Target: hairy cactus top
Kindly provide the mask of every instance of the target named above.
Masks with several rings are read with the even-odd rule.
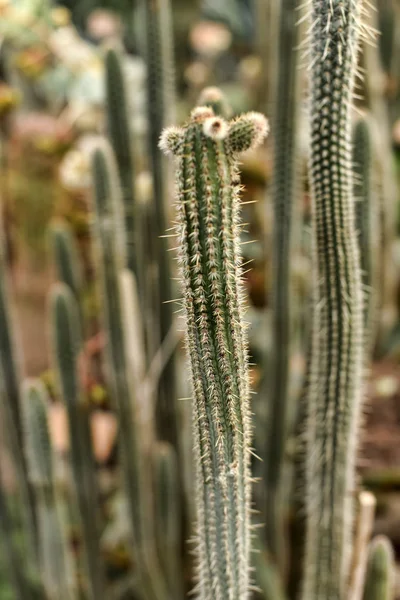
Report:
[[[192,375],[195,452],[198,488],[196,496],[197,514],[198,599],[244,600],[250,596],[250,475],[249,471],[250,443],[249,391],[247,361],[247,348],[242,317],[242,297],[239,240],[239,181],[237,167],[237,155],[262,142],[268,130],[267,120],[259,113],[249,113],[229,122],[216,115],[211,107],[203,106],[193,109],[189,122],[182,128],[170,127],[161,135],[160,148],[177,157],[177,198],[179,254],[187,331],[187,345]]]

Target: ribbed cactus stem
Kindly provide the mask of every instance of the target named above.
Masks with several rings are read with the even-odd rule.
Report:
[[[56,284],[51,297],[53,342],[54,346],[55,363],[61,394],[66,406],[68,416],[71,445],[71,458],[77,503],[79,512],[84,560],[87,572],[87,595],[91,600],[104,598],[104,574],[100,548],[99,500],[94,461],[91,443],[88,404],[80,384],[78,374],[78,358],[82,345],[78,306],[71,290],[64,284]]]
[[[120,57],[114,49],[110,49],[106,54],[105,61],[107,121],[108,133],[115,157],[122,191],[123,207],[125,220],[127,264],[128,268],[134,273],[137,280],[142,284],[138,258],[137,229],[136,206],[134,190],[134,179],[135,175],[133,153],[124,76]]]
[[[2,538],[2,551],[5,557],[5,564],[7,568],[7,574],[10,580],[14,594],[14,598],[30,600],[36,600],[42,596],[36,593],[29,579],[29,575],[26,562],[26,558],[18,543],[16,541],[16,536],[13,527],[13,518],[10,512],[5,489],[2,481],[0,481],[0,531]]]
[[[372,169],[372,136],[369,123],[363,118],[358,120],[353,129],[353,150],[355,206],[356,212],[356,223],[359,239],[360,257],[364,297],[363,312],[363,321],[365,348],[365,361],[369,361],[371,348],[374,340],[375,322],[375,311],[377,304],[377,299],[375,261],[375,256],[379,250],[376,236],[374,232],[378,227],[378,211],[373,200],[377,200],[373,190]]]
[[[171,282],[171,272],[167,242],[165,238],[166,222],[166,214],[169,204],[170,178],[165,160],[158,148],[158,141],[163,128],[174,121],[175,97],[176,91],[174,61],[172,13],[169,0],[140,0],[144,6],[145,38],[145,56],[147,67],[148,144],[153,184],[154,211],[152,215],[153,219],[154,253],[153,260],[158,266],[158,306],[159,322],[158,326],[159,346],[165,339],[173,325],[173,307],[170,301],[174,298]],[[166,365],[159,383],[157,413],[157,429],[161,438],[173,444],[178,449],[176,414],[176,379],[173,356]]]
[[[37,532],[32,488],[28,480],[26,460],[23,451],[23,443],[21,417],[20,376],[16,344],[14,339],[13,324],[13,316],[9,297],[8,280],[3,247],[0,243],[0,373],[2,389],[1,397],[2,413],[5,422],[4,433],[12,458],[18,482],[24,528],[27,546],[27,556],[33,568],[37,557]]]
[[[58,281],[65,283],[72,291],[76,299],[79,299],[82,291],[83,281],[83,270],[77,247],[71,230],[66,223],[54,223],[50,229],[50,235],[52,250],[52,254],[55,264],[56,274]]]
[[[306,563],[303,600],[342,600],[345,596],[351,557],[351,539],[353,523],[353,494],[355,482],[355,462],[362,389],[363,306],[361,272],[354,211],[353,172],[351,145],[351,110],[359,41],[362,25],[362,2],[358,0],[313,0],[310,4],[310,100],[311,142],[310,165],[313,237],[313,322],[310,379],[308,394],[307,449],[307,510]]]
[[[169,443],[159,442],[155,448],[153,462],[154,466],[155,514],[156,526],[160,559],[167,577],[169,588],[174,598],[183,598],[182,584],[181,537],[181,509],[177,458],[175,450]]]
[[[144,600],[172,600],[168,593],[167,585],[156,554],[154,526],[151,516],[152,505],[151,482],[145,469],[144,460],[144,444],[140,436],[149,432],[141,432],[137,414],[138,410],[133,378],[126,350],[126,335],[123,317],[128,309],[122,305],[128,299],[121,288],[121,278],[125,262],[120,242],[120,206],[121,198],[115,185],[114,168],[111,151],[104,143],[95,150],[92,161],[94,188],[94,213],[93,232],[96,254],[96,260],[99,267],[102,298],[103,321],[107,338],[106,349],[107,376],[110,395],[119,413],[120,446],[122,467],[132,529],[134,557],[143,594]]]
[[[24,384],[22,393],[25,439],[25,449],[29,472],[29,477],[35,491],[38,526],[40,565],[43,585],[46,591],[46,597],[50,600],[72,600],[77,595],[74,581],[72,559],[67,546],[68,542],[63,522],[54,481],[52,451],[47,418],[48,395],[41,380],[27,380]]]
[[[267,121],[259,113],[249,113],[229,123],[214,114],[210,107],[196,107],[184,128],[170,127],[163,132],[159,147],[178,158],[176,168],[179,259],[187,333],[187,347],[192,377],[195,451],[197,475],[197,552],[198,598],[202,600],[244,600],[249,597],[250,585],[250,451],[251,435],[246,334],[243,319],[244,301],[241,277],[238,154],[260,143],[267,133]]]
[[[395,595],[394,590],[395,569],[394,552],[390,540],[384,536],[378,536],[372,542],[370,546],[365,585],[364,591],[363,600],[394,600]]]
[[[298,185],[298,171],[296,163],[297,117],[299,102],[297,80],[298,67],[296,50],[298,33],[296,22],[298,18],[297,0],[283,0],[280,5],[278,44],[277,54],[279,66],[274,113],[271,130],[274,140],[274,160],[272,190],[272,196],[274,215],[272,257],[272,284],[271,293],[272,315],[272,335],[269,362],[266,366],[268,377],[266,388],[269,411],[266,436],[266,448],[264,462],[264,483],[266,491],[266,508],[265,513],[268,548],[276,560],[282,565],[284,552],[283,543],[283,522],[282,499],[279,495],[287,436],[287,426],[289,395],[289,366],[293,337],[293,297],[294,291],[291,281],[294,211],[297,199]]]

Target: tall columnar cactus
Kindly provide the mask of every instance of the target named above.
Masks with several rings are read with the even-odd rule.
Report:
[[[72,556],[67,546],[68,542],[62,519],[61,508],[54,480],[53,464],[51,442],[49,434],[47,416],[48,395],[42,383],[34,380],[27,380],[24,384],[22,395],[25,439],[25,450],[28,464],[29,476],[35,491],[38,526],[40,569],[47,599],[52,600],[73,600],[76,596],[76,591],[73,573]]]
[[[65,283],[71,290],[78,301],[82,292],[83,278],[82,265],[78,254],[78,250],[71,230],[65,223],[54,223],[50,229],[50,236],[53,260],[54,259],[56,274],[58,281]]]
[[[373,159],[372,152],[372,137],[368,121],[364,118],[358,120],[353,129],[354,190],[356,205],[356,226],[358,231],[364,300],[363,307],[364,318],[363,319],[365,348],[365,361],[369,360],[375,325],[375,309],[377,305],[375,258],[378,248],[377,240],[374,231],[379,228],[377,207],[373,201],[377,199],[373,190],[372,163]]]
[[[120,285],[120,280],[125,264],[123,248],[120,242],[120,196],[115,181],[115,169],[110,148],[104,144],[95,150],[92,161],[94,185],[94,216],[93,229],[97,262],[99,266],[102,297],[103,320],[107,338],[106,355],[109,388],[111,397],[119,413],[119,421],[121,460],[132,530],[134,556],[143,596],[147,600],[172,600],[168,593],[167,585],[156,555],[154,525],[151,514],[152,504],[151,484],[144,463],[142,435],[148,435],[149,431],[141,432],[137,415],[138,409],[132,374],[126,350],[126,334],[123,317],[125,310]]]
[[[85,566],[87,572],[86,593],[91,600],[104,598],[104,573],[100,547],[100,528],[98,504],[99,500],[91,441],[88,405],[79,381],[78,372],[78,358],[82,345],[78,307],[72,292],[65,284],[56,284],[51,297],[52,319],[52,328],[56,368],[62,397],[65,403],[68,415],[72,467],[82,535],[82,542]]]
[[[197,553],[198,599],[239,600],[249,599],[250,581],[250,510],[251,492],[249,468],[251,435],[246,335],[243,320],[243,291],[241,281],[238,154],[261,143],[267,132],[267,121],[260,113],[249,113],[229,123],[214,114],[210,107],[196,107],[184,128],[170,127],[163,132],[160,143],[163,150],[176,156],[177,199],[179,256],[183,301],[187,331],[187,347],[192,376],[195,452],[197,475]]]
[[[155,446],[153,459],[154,469],[155,511],[155,519],[159,553],[173,598],[179,598],[183,596],[182,587],[183,583],[182,576],[181,545],[181,508],[177,458],[175,450],[169,443],[160,442]]]
[[[283,547],[282,499],[279,495],[287,433],[287,423],[289,395],[289,364],[293,330],[293,317],[292,302],[294,290],[291,284],[292,244],[294,208],[297,200],[296,195],[298,191],[298,171],[296,163],[296,139],[298,106],[299,104],[297,78],[298,68],[296,51],[298,31],[296,24],[298,17],[297,0],[283,0],[280,4],[278,47],[279,66],[272,132],[274,143],[274,160],[272,194],[274,212],[272,282],[271,296],[272,310],[272,351],[269,355],[269,363],[266,367],[268,374],[266,389],[269,410],[264,461],[264,482],[266,493],[266,506],[265,515],[268,546],[276,559],[282,560]]]
[[[27,555],[33,566],[37,556],[37,539],[36,522],[34,509],[33,492],[27,477],[27,466],[23,450],[23,441],[21,419],[20,375],[13,330],[13,321],[9,298],[8,281],[3,247],[0,243],[0,373],[2,389],[1,400],[2,416],[6,424],[4,428],[7,443],[11,453],[19,486],[19,495],[21,499],[21,508],[27,545]]]
[[[311,139],[310,167],[314,255],[313,260],[313,324],[307,426],[307,526],[305,579],[303,589],[303,600],[338,600],[344,598],[350,565],[353,516],[353,492],[355,484],[355,461],[362,388],[362,371],[363,311],[361,272],[354,213],[353,175],[351,145],[351,106],[357,63],[357,53],[362,20],[362,0],[312,0],[310,12],[312,26],[310,30],[310,101]]]
[[[395,568],[393,548],[389,540],[384,536],[378,536],[372,542],[370,546],[364,593],[363,600],[394,600],[394,580]]]
[[[118,172],[121,185],[125,223],[127,251],[127,266],[134,274],[140,286],[141,282],[138,255],[141,246],[137,242],[136,206],[134,188],[134,181],[135,173],[126,94],[124,77],[120,58],[114,49],[109,49],[106,55],[105,62],[106,88],[106,101],[108,134],[115,155]]]
[[[166,212],[168,208],[169,177],[164,158],[159,152],[158,143],[162,128],[174,121],[175,95],[175,82],[172,19],[170,0],[140,0],[144,6],[145,32],[145,56],[148,72],[147,72],[148,141],[153,184],[154,208],[153,216],[154,253],[153,261],[158,265],[158,275],[159,343],[166,339],[173,322],[173,308],[170,302],[173,298],[168,250],[168,246],[165,238],[166,220]],[[170,360],[165,367],[160,381],[158,393],[157,425],[160,436],[171,443],[177,448],[176,399],[174,361]]]

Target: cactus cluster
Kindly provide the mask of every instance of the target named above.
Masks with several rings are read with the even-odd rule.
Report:
[[[265,461],[261,495],[254,494],[253,433],[249,353],[242,251],[240,162],[244,154],[261,146],[269,131],[268,119],[256,111],[233,117],[223,94],[215,87],[205,89],[183,126],[169,126],[174,99],[171,16],[168,0],[139,2],[145,40],[141,49],[148,67],[148,141],[144,158],[130,132],[122,58],[113,48],[105,51],[106,136],[98,140],[92,153],[91,247],[98,294],[107,405],[118,421],[118,439],[113,458],[119,468],[112,493],[99,476],[91,430],[92,406],[81,378],[87,328],[82,303],[86,282],[74,236],[65,223],[52,224],[50,240],[57,281],[50,292],[51,356],[55,386],[50,391],[40,379],[21,379],[17,362],[4,255],[0,255],[0,340],[1,408],[7,444],[15,465],[17,494],[0,479],[0,530],[15,598],[26,600],[123,600],[183,600],[190,586],[197,600],[251,600],[257,592],[267,600],[393,600],[393,558],[390,541],[380,536],[370,541],[376,500],[358,488],[355,468],[365,371],[373,349],[377,259],[373,253],[376,198],[371,189],[373,144],[368,118],[356,122],[352,111],[360,41],[367,31],[363,0],[309,0],[303,20],[310,19],[308,48],[309,104],[308,175],[311,203],[313,289],[308,364],[301,399],[289,397],[291,348],[293,341],[293,229],[298,220],[297,143],[299,90],[295,46],[297,2],[281,0],[277,13],[280,72],[270,96],[277,98],[273,116],[274,160],[271,198],[274,212],[271,344],[263,364],[263,387],[258,399],[270,418],[256,444]],[[177,406],[175,321],[172,314],[173,267],[167,252],[168,236],[175,237],[190,386],[191,433]],[[104,533],[112,494],[125,499],[122,520],[130,565],[115,586],[105,551]],[[61,455],[52,445],[50,415],[53,401],[65,408],[69,434],[68,450]],[[183,471],[194,470],[194,524],[189,523],[188,490],[182,491]],[[175,171],[175,218],[171,233],[165,236],[168,218],[172,164]],[[138,181],[150,164],[152,184],[145,194]],[[298,416],[291,458],[289,417]],[[192,532],[194,566],[184,544]],[[194,451],[186,457],[188,438]],[[261,516],[251,514],[256,501]],[[255,531],[262,518],[267,525]],[[292,539],[285,535],[292,523]]]

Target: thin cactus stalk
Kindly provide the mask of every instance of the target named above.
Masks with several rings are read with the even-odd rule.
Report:
[[[375,322],[377,303],[376,292],[376,266],[375,257],[378,250],[375,232],[378,227],[378,220],[377,208],[374,203],[376,199],[373,189],[372,165],[373,161],[372,150],[372,136],[369,123],[366,119],[359,119],[354,127],[353,135],[354,190],[356,205],[356,222],[359,238],[360,256],[364,297],[363,314],[364,312],[363,323],[365,343],[365,362],[369,361],[374,340]]]
[[[73,600],[76,596],[76,591],[73,570],[72,557],[69,551],[66,532],[62,519],[60,506],[54,480],[51,442],[49,434],[47,418],[47,407],[49,400],[47,393],[42,383],[38,380],[27,380],[24,384],[22,393],[23,413],[25,425],[25,450],[27,458],[30,480],[35,490],[38,528],[40,564],[43,584],[46,591],[46,597],[50,600]]]
[[[229,123],[214,114],[210,107],[196,107],[184,128],[171,127],[163,131],[159,147],[178,158],[176,167],[179,259],[187,335],[187,347],[192,378],[195,454],[197,477],[197,597],[202,600],[245,600],[250,594],[250,555],[251,541],[250,504],[251,500],[250,459],[251,428],[250,419],[247,342],[243,320],[244,298],[241,277],[238,154],[261,143],[267,132],[267,120],[259,113],[251,113]]]
[[[16,472],[21,500],[21,506],[28,553],[32,566],[37,560],[37,534],[33,492],[27,477],[27,466],[23,450],[22,426],[21,421],[20,375],[16,349],[13,337],[13,321],[10,307],[6,267],[3,247],[0,247],[0,367],[2,415],[5,422],[4,432],[9,446]]]
[[[298,172],[296,161],[297,116],[299,103],[297,77],[298,70],[296,49],[298,33],[296,22],[298,18],[297,0],[283,0],[280,4],[278,47],[279,66],[273,124],[271,129],[274,140],[274,163],[272,189],[274,216],[272,258],[272,286],[271,293],[272,315],[272,333],[271,346],[273,350],[269,357],[269,363],[266,367],[268,374],[266,390],[268,400],[269,412],[264,460],[264,482],[266,494],[265,518],[268,548],[277,562],[282,565],[284,553],[283,543],[283,518],[281,490],[281,484],[287,433],[287,425],[289,394],[289,363],[292,345],[293,323],[293,314],[292,303],[294,291],[291,282],[294,210],[298,188]]]
[[[164,236],[166,227],[166,212],[168,205],[169,175],[165,161],[158,148],[159,137],[164,127],[174,121],[175,93],[175,80],[173,46],[172,15],[169,0],[141,0],[144,5],[144,14],[146,35],[145,48],[145,56],[148,70],[147,77],[148,100],[147,98],[149,132],[148,136],[150,161],[153,180],[154,210],[153,235],[156,241],[154,259],[158,265],[158,276],[159,344],[165,339],[173,323],[173,309],[170,303],[173,298],[171,282],[171,276],[167,242]],[[173,357],[166,365],[159,384],[157,414],[157,427],[160,437],[173,444],[178,451],[176,412],[176,380]]]
[[[16,536],[12,526],[13,519],[10,512],[4,486],[2,481],[0,481],[0,532],[3,540],[2,549],[4,552],[7,571],[13,591],[15,592],[15,598],[27,600],[36,600],[41,597],[35,590],[29,578],[29,573],[24,554],[16,541]]]
[[[364,591],[363,600],[394,600],[395,595],[394,591],[395,565],[393,548],[389,539],[384,536],[378,536],[372,542],[370,546],[365,585]]]
[[[109,390],[119,414],[121,460],[132,528],[134,557],[145,600],[172,600],[168,593],[167,585],[156,555],[154,525],[151,518],[152,502],[151,485],[144,467],[143,444],[140,438],[140,426],[137,416],[137,401],[128,357],[126,353],[125,327],[123,319],[124,312],[120,276],[125,264],[125,257],[119,242],[120,210],[118,205],[121,201],[115,181],[115,167],[110,149],[105,145],[96,148],[93,157],[94,202],[95,216],[93,227],[97,262],[99,266],[102,297],[104,326],[107,335],[106,354]]]
[[[86,592],[89,598],[99,600],[104,597],[104,573],[100,547],[99,500],[91,441],[88,404],[78,378],[78,358],[82,344],[78,306],[71,290],[64,284],[57,284],[54,288],[51,299],[53,343],[56,367],[61,394],[66,406],[68,416],[71,445],[71,458],[77,502],[79,513],[85,566],[87,571]]]
[[[58,281],[65,283],[71,290],[78,301],[82,293],[83,281],[83,271],[82,266],[74,238],[71,230],[65,223],[54,223],[50,229],[50,238],[53,257]]]
[[[351,559],[351,539],[353,523],[353,492],[355,483],[355,464],[362,390],[362,374],[363,306],[361,272],[354,208],[353,175],[351,145],[351,111],[360,35],[362,31],[363,3],[359,0],[311,0],[310,5],[310,95],[311,147],[310,162],[313,238],[313,328],[307,418],[307,464],[306,485],[307,519],[305,573],[303,600],[339,600],[345,597]]]
[[[136,206],[134,184],[135,171],[127,104],[125,84],[120,57],[114,49],[109,49],[106,55],[105,62],[106,88],[106,101],[108,133],[115,157],[121,186],[125,224],[126,242],[127,267],[133,272],[140,288],[142,284],[139,255],[140,247],[138,243]]]
[[[183,589],[181,551],[181,506],[179,489],[178,466],[176,452],[170,444],[160,441],[155,447],[153,460],[154,468],[155,512],[155,518],[160,559],[167,578],[170,590],[173,598],[183,598]]]

